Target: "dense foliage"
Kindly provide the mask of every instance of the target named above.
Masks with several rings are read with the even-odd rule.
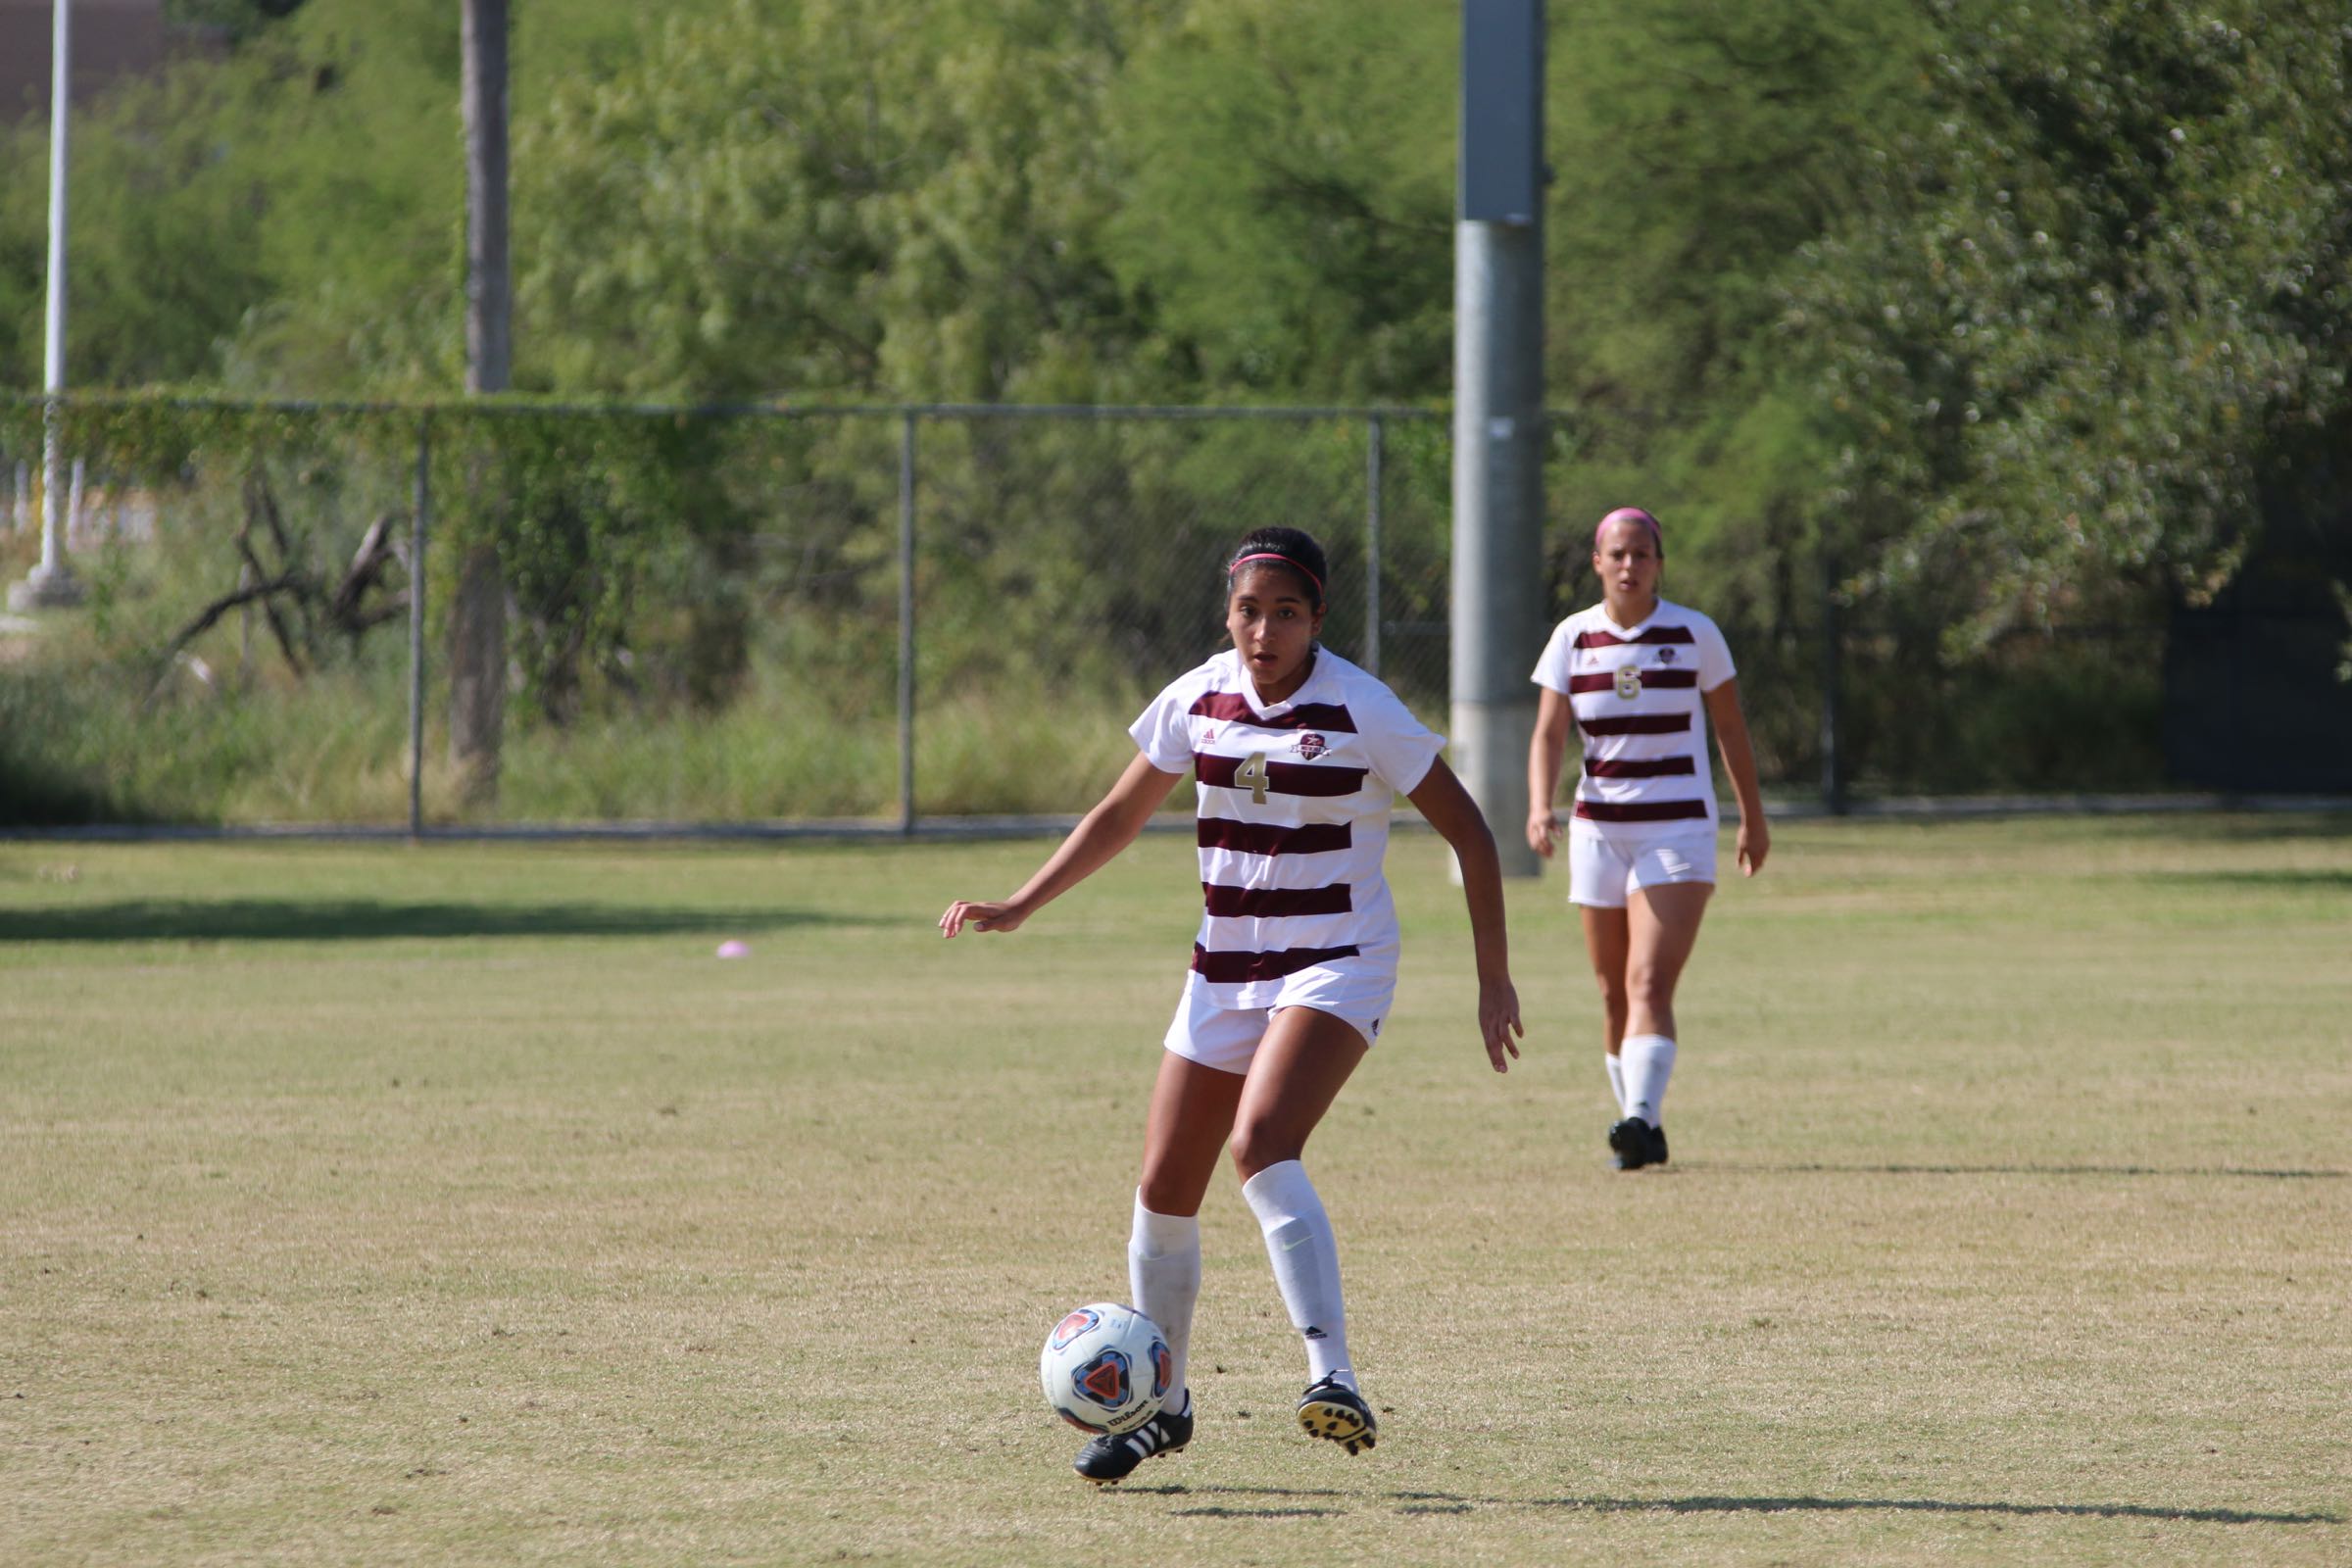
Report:
[[[2113,707],[2110,674],[2073,657],[2072,693],[2047,688],[2049,639],[2084,627],[2145,628],[2219,592],[2281,518],[2303,523],[2314,568],[2352,581],[2339,456],[2352,436],[2352,25],[2328,0],[1663,0],[1638,8],[1555,0],[1551,8],[1548,363],[1560,421],[1551,498],[1561,592],[1581,570],[1582,519],[1636,497],[1670,517],[1675,589],[1718,612],[1758,672],[1809,695],[1831,598],[1859,643],[1940,667],[1953,692],[1990,668],[2063,724]],[[1456,14],[1422,0],[690,0],[661,9],[580,0],[514,12],[516,385],[535,394],[684,399],[1443,403],[1449,385]],[[462,383],[462,153],[455,0],[223,0],[182,7],[227,44],[154,83],[124,85],[85,120],[77,148],[73,381],[317,396],[445,394]],[[481,509],[478,526],[503,530],[554,707],[656,545],[617,547],[633,527],[718,541],[732,514],[724,494],[662,495],[627,464],[694,462],[676,441],[597,439],[584,478],[520,515]],[[0,388],[38,384],[44,126],[25,122],[0,140]],[[1783,773],[1801,768],[1812,737],[1800,716],[1760,737]],[[974,494],[1008,498],[1014,476],[979,466]]]

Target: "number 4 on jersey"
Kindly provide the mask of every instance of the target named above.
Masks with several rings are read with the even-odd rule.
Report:
[[[1236,788],[1246,788],[1251,791],[1253,805],[1264,806],[1267,802],[1269,771],[1266,753],[1257,752],[1250,755],[1236,770],[1234,776]]]

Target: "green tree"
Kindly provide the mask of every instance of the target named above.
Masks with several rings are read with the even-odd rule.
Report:
[[[1666,0],[1638,10],[1587,3],[1555,10],[1549,105],[1556,180],[1547,212],[1548,380],[1569,420],[1574,455],[1555,498],[1573,536],[1610,507],[1639,500],[1675,518],[1678,555],[1721,536],[1720,562],[1766,563],[1788,544],[1791,505],[1813,489],[1826,454],[1802,410],[1811,389],[1792,384],[1774,329],[1782,312],[1778,284],[1805,250],[1860,205],[1849,150],[1902,124],[1915,87],[1909,66],[1924,33],[1917,19],[1879,0],[1804,0],[1730,9],[1706,0]],[[1765,591],[1758,575],[1726,572],[1719,585],[1751,598]]]
[[[464,145],[460,105],[460,7],[452,0],[312,0],[298,14],[246,48],[231,67],[241,81],[243,116],[227,129],[265,195],[257,230],[273,287],[241,332],[223,371],[232,385],[255,392],[447,394],[464,384]],[[528,116],[570,73],[611,65],[641,22],[637,13],[608,0],[579,0],[561,7],[524,7],[514,20],[512,94],[516,121]]]
[[[1084,0],[938,0],[882,8],[828,0],[784,7],[742,5],[667,24],[633,66],[557,92],[544,114],[518,121],[516,229],[525,373],[553,388],[687,396],[841,394],[973,399],[1091,392],[1116,362],[1104,345],[1125,335],[1124,310],[1094,240],[1112,188],[1097,152],[1098,103],[1147,7],[1118,24]]]
[[[212,374],[220,345],[268,286],[247,223],[252,188],[210,129],[230,107],[218,72],[182,69],[137,90],[114,93],[76,114],[70,177],[73,220],[68,339],[70,379],[76,386],[196,381]],[[46,123],[26,122],[0,136],[0,386],[39,387],[45,327],[49,137]]]
[[[1440,398],[1450,384],[1453,151],[1459,24],[1455,8],[1405,0],[1301,0],[1276,7],[1250,0],[1199,0],[1142,44],[1110,103],[1107,124],[1127,184],[1105,238],[1112,267],[1146,311],[1151,362],[1176,396],[1255,396],[1337,401]]]
[[[2014,626],[2048,627],[2130,597],[2203,601],[2231,577],[2256,535],[2261,489],[2318,457],[2307,431],[2343,428],[2345,349],[2352,346],[2352,102],[2339,8],[2316,3],[2186,5],[2167,0],[2073,0],[2031,9],[1936,3],[1943,45],[1921,64],[1930,120],[1868,149],[1866,208],[1814,251],[1790,284],[1785,338],[1817,368],[1823,423],[1839,456],[1817,510],[1871,519],[1874,583],[1889,590],[1963,581],[1971,590],[1956,641],[1979,645]]]
[[[188,19],[228,26],[238,45],[226,58],[185,61],[158,80],[124,80],[76,122],[74,170],[74,237],[72,337],[75,385],[208,382],[261,395],[444,394],[463,383],[463,146],[459,108],[459,9],[453,0],[204,0]],[[25,122],[0,137],[0,384],[38,385],[46,222],[46,125]],[[524,8],[515,21],[514,99],[519,122],[574,79],[604,75],[641,61],[642,8],[615,0],[568,0],[562,6]],[[727,0],[683,0],[665,13],[680,18],[717,9]]]
[[[236,47],[301,9],[307,0],[163,0],[163,15],[168,27],[204,32]]]

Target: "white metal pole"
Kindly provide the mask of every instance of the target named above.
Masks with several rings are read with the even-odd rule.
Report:
[[[1538,876],[1544,862],[1526,843],[1528,755],[1538,707],[1530,676],[1545,634],[1542,534],[1544,428],[1543,276],[1544,11],[1543,0],[1463,0],[1463,72],[1457,179],[1455,359],[1450,672],[1452,763],[1489,820],[1505,876]]]
[[[899,649],[898,693],[901,833],[912,834],[916,818],[914,757],[915,684],[915,643],[916,449],[917,432],[915,412],[908,410],[902,414],[899,484],[900,518],[899,559]]]
[[[409,835],[413,842],[422,837],[422,792],[426,598],[425,563],[431,507],[430,474],[431,470],[430,418],[419,421],[414,491],[411,555],[408,564],[410,606],[409,684],[410,706],[410,757]]]
[[[72,0],[54,0],[52,112],[44,367],[44,394],[51,400],[46,409],[44,442],[42,571],[54,573],[63,566],[56,396],[65,389],[69,214],[69,137],[71,87],[71,33]]]
[[[1543,864],[1521,828],[1528,814],[1527,760],[1538,708],[1529,676],[1543,643],[1542,493],[1541,238],[1535,225],[1466,220],[1456,223],[1456,342],[1451,604],[1451,747],[1456,770],[1488,818],[1505,877],[1540,876]]]
[[[58,396],[64,391],[68,235],[68,158],[71,85],[71,0],[53,0],[52,123],[50,156],[50,216],[44,369],[44,415],[41,559],[24,583],[11,587],[10,606],[20,609],[73,604],[81,596],[64,558]]]

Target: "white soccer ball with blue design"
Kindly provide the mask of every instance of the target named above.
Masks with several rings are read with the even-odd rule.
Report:
[[[1124,1304],[1101,1302],[1078,1307],[1061,1318],[1049,1335],[1040,1359],[1041,1381],[1048,1404],[1068,1423],[1090,1433],[1121,1435],[1139,1428],[1158,1413],[1168,1393],[1173,1370],[1172,1356],[1162,1332],[1148,1316]]]

